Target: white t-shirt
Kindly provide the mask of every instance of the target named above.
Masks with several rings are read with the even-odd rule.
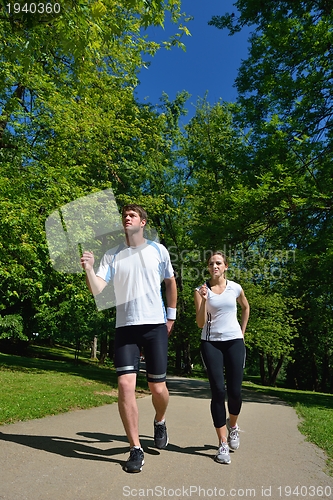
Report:
[[[207,314],[206,322],[203,328],[201,337],[203,340],[216,341],[223,341],[243,338],[243,336],[240,325],[237,318],[237,304],[236,300],[239,296],[243,288],[238,284],[230,280],[227,280],[226,289],[220,294],[216,294],[207,287],[206,315]]]
[[[169,253],[163,245],[147,239],[144,244],[137,247],[129,247],[125,244],[114,248],[105,253],[101,261],[96,275],[100,277],[108,283],[112,282],[114,289],[116,301],[116,327],[144,324],[161,324],[166,322],[166,314],[161,292],[161,283],[164,279],[173,277],[174,273],[171,263]]]

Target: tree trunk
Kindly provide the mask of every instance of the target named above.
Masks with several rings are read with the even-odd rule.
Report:
[[[97,336],[94,336],[94,338],[92,342],[91,343],[91,359],[93,359],[93,360],[97,358]]]
[[[312,382],[313,390],[317,392],[319,391],[319,387],[318,372],[317,365],[315,357],[315,353],[313,353],[312,358]]]
[[[268,380],[270,381],[272,379],[273,371],[273,359],[271,355],[269,354],[266,355],[267,364]]]
[[[102,335],[101,343],[100,348],[100,353],[99,364],[104,364],[105,360],[107,356],[107,346],[108,348],[107,339],[107,335]]]
[[[328,346],[326,346],[326,348],[323,359],[322,370],[322,377],[321,388],[323,392],[327,392],[327,391],[329,387],[329,361],[330,361],[328,353]]]
[[[271,376],[270,377],[269,381],[269,385],[275,385],[277,377],[279,373],[283,363],[283,357],[282,355],[278,362]]]
[[[75,362],[78,362],[79,355],[81,342],[80,343],[80,338],[78,338],[76,339],[75,352],[75,358],[74,356]]]
[[[263,354],[259,354],[260,373],[261,381],[262,385],[267,385],[267,380],[265,370],[265,359]]]
[[[176,345],[176,350],[175,365],[176,373],[179,374],[181,373],[181,357],[182,359],[181,352],[181,348],[179,344]]]
[[[191,375],[192,371],[192,364],[190,350],[190,344],[188,340],[187,339],[184,343],[183,353],[184,357],[183,366],[183,373],[187,375]]]

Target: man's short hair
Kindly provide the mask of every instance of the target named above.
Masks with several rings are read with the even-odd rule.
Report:
[[[122,217],[124,217],[125,213],[129,211],[133,211],[137,213],[140,217],[141,220],[146,220],[147,222],[148,215],[147,217],[147,213],[140,205],[134,204],[129,204],[122,207]]]

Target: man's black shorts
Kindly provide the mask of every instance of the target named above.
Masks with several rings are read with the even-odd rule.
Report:
[[[150,382],[164,382],[166,379],[167,363],[168,345],[168,336],[166,324],[154,324],[152,325],[133,325],[116,328],[115,341],[115,351],[114,360],[117,373],[118,376],[129,373],[136,373],[139,371],[140,357],[141,350],[143,349],[145,358],[147,380]]]

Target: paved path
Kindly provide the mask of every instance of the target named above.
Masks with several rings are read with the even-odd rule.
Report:
[[[116,404],[49,417],[0,427],[0,500],[97,500],[154,499],[171,500],[208,498],[212,499],[229,498],[314,499],[333,498],[333,478],[325,474],[325,456],[318,448],[307,442],[297,429],[298,419],[293,409],[275,398],[259,396],[249,391],[244,391],[244,403],[239,422],[242,432],[240,449],[231,455],[232,461],[230,465],[217,464],[213,459],[216,449],[216,435],[211,420],[209,406],[210,402],[207,382],[175,378],[167,380],[171,395],[167,418],[170,441],[167,450],[158,450],[153,447],[152,428],[153,412],[150,395],[139,399],[140,429],[145,455],[145,464],[140,474],[128,474],[121,469],[128,456],[128,445],[124,435]]]

